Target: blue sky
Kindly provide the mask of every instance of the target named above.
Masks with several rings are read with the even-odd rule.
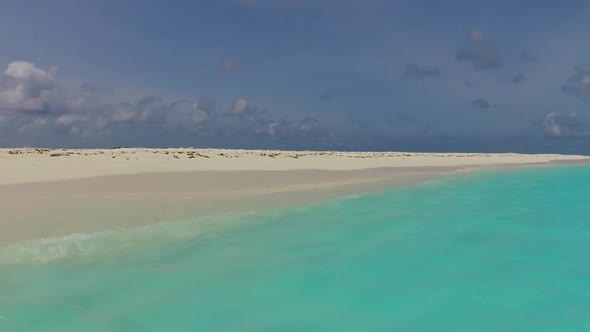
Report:
[[[590,136],[590,44],[590,3],[586,1],[523,1],[279,0],[111,1],[4,1],[0,5],[0,92],[0,146],[34,145],[75,147],[120,146],[197,146],[301,149],[471,151],[568,152],[585,153]]]

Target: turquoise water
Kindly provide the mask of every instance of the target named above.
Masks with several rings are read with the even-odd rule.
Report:
[[[387,331],[590,331],[590,167],[567,167],[484,174],[428,182],[411,188],[336,200],[312,206],[286,208],[250,214],[168,223],[139,229],[23,243],[0,249],[0,331]]]

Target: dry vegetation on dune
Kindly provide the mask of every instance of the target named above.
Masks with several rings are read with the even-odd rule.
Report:
[[[117,148],[108,149],[66,149],[32,148],[0,149],[9,155],[15,157],[29,155],[33,155],[55,157],[66,157],[74,155],[83,156],[92,156],[107,155],[113,158],[124,157],[129,160],[131,156],[147,155],[162,156],[168,159],[190,159],[220,157],[224,158],[259,157],[272,159],[285,158],[298,159],[308,157],[324,157],[329,156],[341,158],[361,159],[376,158],[402,158],[400,159],[415,157],[446,158],[451,157],[455,158],[498,157],[507,157],[518,156],[518,154],[510,153],[495,154],[487,153],[431,153],[387,152],[348,152],[326,151],[283,151],[261,150],[233,150],[211,149],[178,148],[156,149],[126,148]]]

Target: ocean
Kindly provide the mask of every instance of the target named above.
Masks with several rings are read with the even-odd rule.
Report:
[[[0,248],[0,332],[41,331],[282,331],[561,331],[590,331],[590,166],[525,169],[447,177],[404,188],[358,196],[352,196],[308,206],[294,206],[249,213],[170,222],[135,229],[89,234],[75,234],[64,238],[29,241]]]

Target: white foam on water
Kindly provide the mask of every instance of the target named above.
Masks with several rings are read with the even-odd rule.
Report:
[[[90,233],[76,233],[61,237],[36,239],[19,242],[0,247],[0,265],[7,265],[23,263],[44,263],[70,259],[81,259],[127,251],[139,250],[143,247],[151,244],[184,239],[198,235],[200,231],[192,222],[171,222],[155,224],[128,229]]]
[[[244,217],[250,217],[257,216],[258,212],[232,215],[222,215],[157,223],[134,228],[88,233],[76,233],[61,237],[46,238],[23,241],[10,244],[0,247],[0,266],[27,263],[46,263],[74,259],[88,259],[120,253],[142,250],[149,246],[179,241],[195,239],[213,227],[233,224],[233,221],[240,220]]]
[[[348,200],[357,199],[361,197],[362,197],[362,195],[358,195],[358,194],[356,195],[348,195],[337,198],[337,199],[344,200]]]
[[[57,238],[46,238],[24,241],[8,245],[0,248],[0,265],[23,263],[24,262],[47,262],[69,257],[83,257],[93,254],[94,246],[92,239],[107,235],[104,233],[77,233]]]

